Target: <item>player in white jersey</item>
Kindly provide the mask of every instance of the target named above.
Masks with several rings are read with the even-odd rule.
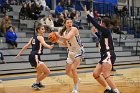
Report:
[[[68,54],[66,68],[66,74],[73,79],[74,83],[74,87],[72,93],[78,93],[78,84],[79,80],[78,76],[77,71],[76,72],[78,66],[80,65],[81,59],[84,53],[83,45],[82,44],[80,39],[79,32],[77,28],[72,26],[73,25],[72,20],[68,18],[68,19],[65,20],[64,25],[64,26],[60,32],[60,35],[58,35],[62,40],[63,38],[63,42],[61,41],[56,42],[60,44],[59,45],[63,46],[68,48]]]

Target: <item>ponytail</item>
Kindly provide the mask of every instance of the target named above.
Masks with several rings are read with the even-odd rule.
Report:
[[[102,19],[102,22],[106,24],[105,25],[108,29],[111,25],[111,21],[110,18],[105,17],[105,18]]]
[[[61,31],[60,32],[61,37],[62,36],[66,29],[66,28],[65,24],[67,20],[72,20],[70,18],[66,18],[63,24],[64,25]]]
[[[63,26],[62,30],[60,32],[61,37],[62,36],[66,29],[66,26]]]

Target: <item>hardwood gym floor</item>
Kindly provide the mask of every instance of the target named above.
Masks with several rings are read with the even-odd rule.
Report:
[[[0,83],[0,93],[71,93],[72,88],[73,84],[72,80],[67,76],[66,77],[65,72],[64,70],[62,71],[52,71],[52,74],[44,80],[43,79],[43,84],[46,85],[45,88],[42,89],[38,91],[33,90],[31,87],[32,83],[34,83],[35,79],[35,73],[25,74],[8,75],[4,76],[0,76],[0,79],[4,80]],[[133,65],[115,66],[115,67],[117,71],[111,73],[111,76],[116,83],[116,84],[121,92],[122,93],[140,93],[140,64],[136,64],[138,65]],[[104,89],[103,87],[98,84],[92,76],[92,70],[94,70],[94,68],[86,68],[84,69],[78,69],[79,76],[81,79],[81,81],[79,85],[79,93],[103,93]]]

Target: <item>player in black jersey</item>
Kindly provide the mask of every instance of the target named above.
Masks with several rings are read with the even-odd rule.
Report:
[[[36,35],[32,37],[26,45],[24,45],[20,52],[17,54],[16,58],[18,58],[31,44],[32,46],[32,50],[29,55],[29,61],[31,65],[31,66],[35,68],[37,72],[37,76],[36,83],[35,82],[32,86],[32,88],[37,89],[41,89],[39,88],[44,87],[41,83],[41,81],[47,77],[50,73],[50,72],[49,68],[45,65],[45,63],[41,61],[40,56],[41,55],[43,54],[43,47],[45,47],[51,49],[53,48],[53,45],[48,45],[45,41],[43,35],[45,32],[44,26],[40,24],[36,27]]]
[[[95,19],[90,16],[87,12],[86,6],[84,7],[84,11],[87,17],[88,21],[90,21],[98,30],[99,32],[100,30],[100,34],[97,33],[95,29],[95,33],[99,38],[100,36],[100,49],[101,59],[98,64],[97,64],[95,69],[93,73],[93,77],[103,86],[107,89],[103,92],[105,93],[120,93],[114,82],[110,77],[110,73],[112,68],[112,64],[114,63],[116,59],[116,55],[115,55],[113,42],[110,29],[111,25],[111,23],[110,19],[106,18],[102,19],[100,24],[97,23]],[[101,73],[102,73],[104,78],[100,77]]]

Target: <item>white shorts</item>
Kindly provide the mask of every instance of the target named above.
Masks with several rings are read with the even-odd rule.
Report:
[[[85,52],[83,47],[81,48],[77,51],[68,51],[67,63],[70,64],[72,64],[74,62],[75,58],[82,58],[84,56]]]

